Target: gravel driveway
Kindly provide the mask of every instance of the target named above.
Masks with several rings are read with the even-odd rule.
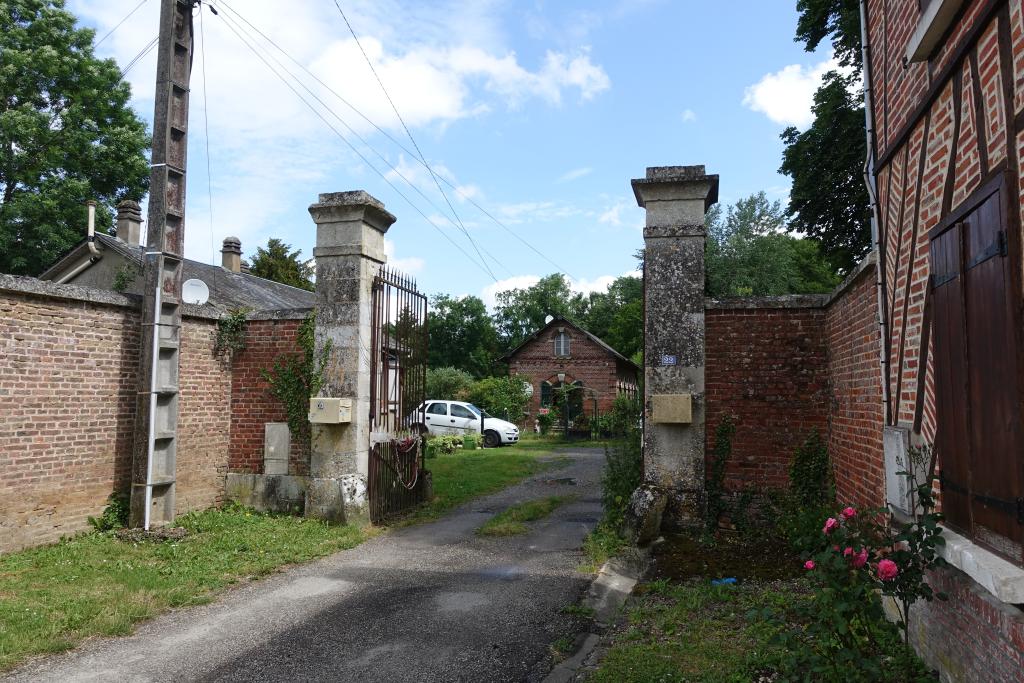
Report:
[[[573,618],[561,610],[577,601],[592,578],[576,570],[583,560],[580,543],[600,518],[601,449],[584,448],[560,452],[572,460],[568,467],[539,475],[499,493],[473,501],[433,523],[404,528],[370,540],[360,546],[229,591],[211,605],[174,611],[145,623],[131,637],[94,640],[69,653],[38,660],[12,672],[11,681],[475,681],[536,681],[550,669],[551,643],[573,632]],[[505,538],[481,538],[473,532],[493,514],[520,501],[573,493],[579,498],[555,511],[549,518],[532,523],[529,535]]]

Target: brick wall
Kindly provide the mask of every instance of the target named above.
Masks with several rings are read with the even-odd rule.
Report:
[[[231,413],[233,417],[230,436],[230,470],[236,472],[263,473],[265,423],[270,422],[287,422],[284,405],[270,394],[269,385],[263,375],[263,370],[271,368],[279,355],[298,352],[296,337],[301,319],[272,319],[268,320],[251,320],[246,326],[245,347],[232,361]],[[308,474],[308,451],[293,435],[288,473],[300,475]]]
[[[826,311],[826,331],[829,354],[828,372],[829,406],[828,447],[833,466],[838,500],[864,507],[877,507],[885,505],[885,482],[882,428],[884,421],[881,391],[878,315],[874,262],[869,262],[860,271],[854,274],[841,295],[834,298]]]
[[[88,528],[87,518],[101,513],[111,492],[129,490],[139,362],[140,324],[137,299],[104,291],[0,275],[0,552],[41,544]],[[185,314],[182,327],[176,505],[178,514],[222,503],[225,473],[230,469],[262,468],[263,423],[284,420],[283,408],[268,395],[259,368],[268,367],[279,351],[293,351],[299,319],[249,321],[247,332],[249,347],[231,365],[213,355],[217,325],[212,313]],[[293,472],[304,473],[307,467],[300,444],[293,444]]]
[[[819,297],[791,299],[785,297],[729,303],[710,303],[706,311],[706,361],[705,376],[708,455],[713,448],[715,430],[727,415],[733,416],[736,430],[732,443],[732,456],[727,468],[726,487],[731,490],[771,488],[780,489],[788,486],[788,467],[793,452],[816,428],[824,438],[827,422],[828,400],[827,386],[826,317]]]
[[[526,376],[532,381],[534,392],[528,407],[528,416],[525,421],[528,427],[532,426],[540,408],[541,384],[544,380],[556,385],[558,373],[565,373],[567,383],[581,381],[586,389],[596,391],[598,413],[604,413],[610,411],[617,395],[620,376],[632,375],[635,386],[635,370],[619,361],[604,348],[592,341],[587,335],[570,325],[554,325],[540,332],[536,339],[528,341],[509,359],[509,374]],[[563,327],[570,338],[570,355],[567,359],[554,356],[554,338],[559,327]],[[589,416],[593,409],[592,393],[588,390],[585,394],[584,409]]]

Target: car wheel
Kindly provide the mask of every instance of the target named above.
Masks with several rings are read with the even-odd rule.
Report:
[[[492,448],[501,447],[501,442],[500,435],[496,432],[492,430],[487,430],[484,435],[484,443],[485,447]]]

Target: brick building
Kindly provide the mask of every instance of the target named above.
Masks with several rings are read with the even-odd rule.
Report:
[[[564,384],[575,388],[569,395],[570,420],[582,415],[592,416],[610,411],[616,397],[622,394],[635,396],[637,391],[639,367],[600,339],[564,317],[557,316],[503,358],[509,365],[510,374],[525,377],[532,383],[533,391],[525,421],[530,426],[541,411],[551,408],[557,396],[556,390]]]

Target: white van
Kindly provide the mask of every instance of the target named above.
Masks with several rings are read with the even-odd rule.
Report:
[[[494,447],[519,442],[519,428],[514,424],[491,416],[471,403],[457,401],[428,400],[423,403],[424,411],[423,415],[424,423],[420,430],[434,435],[480,433],[482,424],[485,447]]]

